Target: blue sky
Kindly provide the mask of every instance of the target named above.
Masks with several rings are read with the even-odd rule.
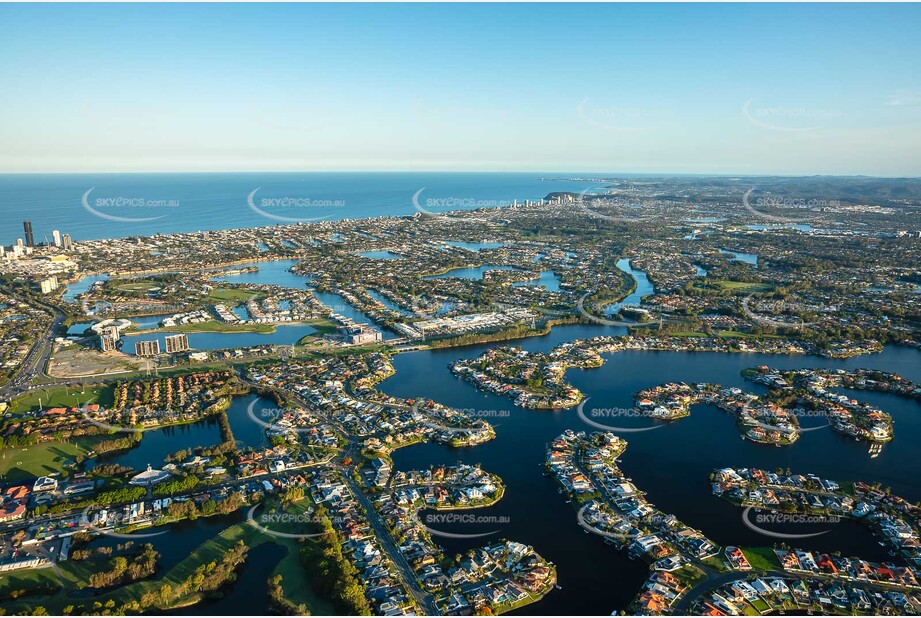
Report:
[[[917,35],[921,9],[918,5],[469,4],[93,5],[4,5],[0,5],[0,119],[0,171],[446,170],[700,173],[921,175],[921,39]]]

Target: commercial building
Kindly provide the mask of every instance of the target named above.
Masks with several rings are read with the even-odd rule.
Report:
[[[346,341],[353,344],[362,344],[382,341],[382,333],[364,324],[348,325],[340,328]]]
[[[175,334],[177,335],[166,336],[165,340],[166,354],[174,354],[190,350],[187,334]]]
[[[52,233],[53,243],[55,247],[61,247],[62,241],[61,234],[59,230],[53,230]]]
[[[25,220],[23,222],[25,241],[26,246],[30,247],[34,247],[34,239],[31,221]]]

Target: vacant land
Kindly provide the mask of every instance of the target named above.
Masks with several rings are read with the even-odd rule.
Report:
[[[74,378],[101,376],[106,374],[141,371],[154,368],[154,360],[138,358],[114,351],[104,353],[98,350],[81,347],[66,346],[55,351],[48,368],[48,374],[55,377]]]
[[[743,553],[751,565],[754,570],[782,570],[782,565],[771,547],[759,547],[757,548],[742,548]]]

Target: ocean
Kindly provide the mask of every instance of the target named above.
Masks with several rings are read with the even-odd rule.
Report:
[[[31,220],[36,243],[51,241],[53,229],[71,235],[74,241],[265,226],[301,221],[355,219],[371,217],[412,215],[419,211],[414,203],[431,212],[489,207],[541,198],[554,191],[579,191],[604,185],[596,182],[564,180],[575,175],[546,173],[339,173],[70,174],[0,174],[0,244],[10,245],[23,236],[23,220]]]

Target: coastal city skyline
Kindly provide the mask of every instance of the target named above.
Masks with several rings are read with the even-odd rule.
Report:
[[[0,230],[0,615],[51,616],[611,616],[921,615],[921,101],[917,4],[396,3],[0,4],[6,36],[0,38]]]

